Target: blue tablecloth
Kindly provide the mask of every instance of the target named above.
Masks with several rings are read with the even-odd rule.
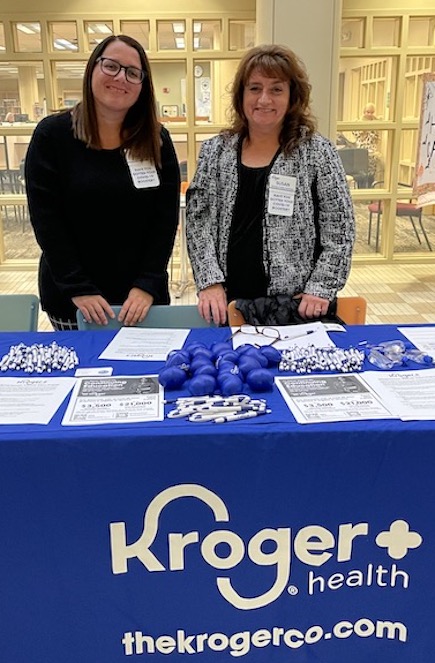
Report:
[[[271,415],[227,424],[193,424],[179,420],[123,425],[61,427],[65,402],[48,426],[0,426],[1,628],[2,661],[10,663],[119,663],[128,660],[185,660],[187,655],[201,662],[244,660],[266,662],[378,663],[431,662],[435,657],[432,633],[435,586],[431,566],[435,544],[435,422],[402,422],[394,420],[297,425],[277,390],[267,396]],[[97,358],[114,334],[105,331],[31,334],[0,334],[0,357],[16,342],[58,342],[76,348],[82,365],[113,365],[115,374],[151,374],[162,365],[157,363],[101,361]],[[395,326],[363,326],[330,335],[338,346],[346,347],[362,340],[377,341],[401,338]],[[194,330],[187,340],[225,340],[228,329]]]

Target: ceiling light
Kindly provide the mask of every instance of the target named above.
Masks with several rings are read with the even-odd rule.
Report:
[[[64,49],[73,50],[77,50],[78,46],[70,41],[66,39],[62,38],[59,38],[54,40],[54,44],[55,48],[57,48],[61,50]]]
[[[96,33],[103,34],[112,34],[112,29],[107,25],[103,23],[91,23],[93,24],[88,24],[88,32],[92,34]]]
[[[194,37],[193,42],[194,49],[199,49],[200,45],[200,38],[198,37]]]
[[[172,22],[173,32],[175,33],[179,33],[184,34],[185,30],[185,27],[184,22],[174,22],[173,24]]]
[[[31,35],[35,34],[40,32],[40,28],[39,24],[31,24],[17,23],[16,25],[17,29],[26,34]]]
[[[185,41],[184,37],[175,37],[176,48],[179,49],[185,49]]]
[[[195,33],[200,33],[202,30],[202,26],[201,22],[194,22],[193,27],[194,34]]]

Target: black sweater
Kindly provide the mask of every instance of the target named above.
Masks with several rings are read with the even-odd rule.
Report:
[[[133,286],[152,294],[155,304],[169,303],[167,267],[173,245],[178,222],[179,188],[179,167],[172,142],[167,131],[162,127],[162,168],[158,170],[161,185],[157,188],[137,189],[133,184],[128,166],[121,150],[93,150],[73,137],[70,111],[43,119],[36,128],[30,143],[26,159],[25,174],[30,216],[37,240],[42,250],[39,277],[40,296],[43,309],[52,315],[64,319],[75,319],[76,308],[70,299],[75,296],[100,293],[111,304],[122,304]]]

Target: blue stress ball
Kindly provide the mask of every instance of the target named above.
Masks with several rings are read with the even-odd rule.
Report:
[[[236,375],[226,374],[220,382],[220,389],[223,396],[231,396],[235,394],[239,394],[242,392],[243,384],[242,380]]]
[[[261,368],[259,369],[255,369],[249,372],[245,379],[246,383],[254,392],[271,391],[273,388],[273,375],[266,369]]]
[[[243,357],[252,357],[257,360],[261,367],[266,368],[268,365],[268,360],[264,354],[260,351],[260,348],[254,348],[248,350],[244,353]]]
[[[240,359],[238,366],[241,373],[245,379],[249,372],[253,370],[262,368],[260,363],[253,356],[249,356],[245,353]]]
[[[166,360],[165,367],[175,366],[179,366],[183,364],[188,364],[190,360],[189,352],[182,350],[172,350],[168,355]]]
[[[193,367],[191,366],[192,373],[192,377],[194,376],[207,374],[210,375],[214,377],[216,376],[218,372],[214,365],[211,363],[203,363],[199,365],[193,370]]]
[[[192,353],[198,348],[207,348],[206,344],[202,342],[198,341],[197,341],[190,343],[187,347],[187,351],[191,353]]]
[[[236,348],[235,352],[237,352],[237,354],[242,355],[247,351],[253,348],[254,347],[250,344],[242,344]]]
[[[277,366],[281,360],[281,352],[275,348],[271,346],[263,346],[258,350],[268,359],[268,366],[271,367]]]
[[[224,353],[233,350],[231,343],[225,342],[216,342],[211,345],[211,350],[215,358]]]
[[[223,361],[230,361],[234,363],[237,363],[239,359],[239,356],[235,351],[231,350],[227,350],[227,351],[220,353],[216,358],[216,364],[219,368],[219,364]]]
[[[216,389],[216,381],[214,377],[206,374],[195,376],[189,381],[188,388],[190,394],[194,396],[213,395]]]
[[[159,374],[159,381],[162,386],[169,390],[173,389],[177,389],[181,387],[185,382],[187,378],[186,371],[176,366],[171,366],[163,369]]]
[[[197,355],[191,360],[190,365],[190,369],[192,373],[195,373],[199,367],[206,365],[215,367],[213,363],[210,359],[203,355],[199,354],[200,355]]]
[[[195,358],[199,356],[205,357],[211,361],[213,361],[213,353],[208,348],[204,347],[195,347],[190,353],[192,358],[195,357]]]
[[[238,374],[239,370],[235,363],[234,363],[230,361],[223,361],[216,365],[219,373],[231,373],[233,372]]]

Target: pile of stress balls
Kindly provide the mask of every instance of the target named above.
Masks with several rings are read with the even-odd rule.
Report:
[[[166,390],[187,389],[190,394],[194,396],[209,395],[219,393],[225,396],[229,396],[242,393],[245,384],[252,392],[272,391],[274,378],[269,369],[277,367],[281,359],[281,352],[270,346],[264,346],[257,348],[249,344],[243,345],[234,350],[230,342],[217,342],[208,347],[204,343],[196,342],[181,350],[175,350],[169,353],[165,364],[159,375],[159,381]]]

